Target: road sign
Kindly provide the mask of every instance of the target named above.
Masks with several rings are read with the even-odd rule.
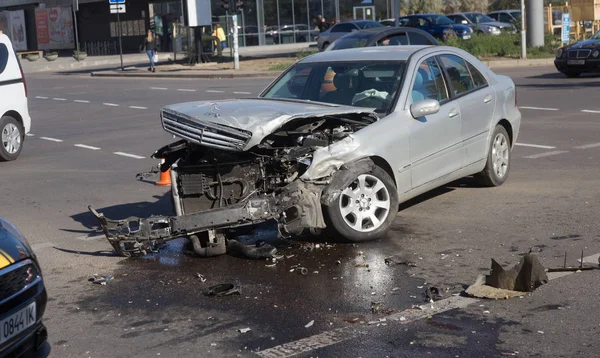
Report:
[[[562,43],[568,43],[570,39],[570,13],[562,13],[562,26],[561,37]]]
[[[109,3],[112,4],[125,4],[126,1],[124,0],[109,0]]]
[[[110,7],[110,12],[111,14],[124,13],[126,12],[126,5],[124,4],[111,4]]]

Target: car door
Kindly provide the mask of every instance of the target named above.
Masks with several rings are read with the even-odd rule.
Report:
[[[456,54],[445,54],[438,57],[447,74],[451,95],[457,101],[461,111],[461,138],[464,149],[464,167],[486,158],[488,136],[491,122],[494,116],[496,96],[494,88],[488,84],[487,80],[481,72],[475,66]]]
[[[412,84],[408,96],[410,104],[426,99],[436,99],[440,104],[440,109],[438,113],[409,120],[410,153],[412,188],[417,188],[460,169],[462,165],[460,108],[457,102],[450,97],[445,77],[435,56],[422,59],[411,79]]]

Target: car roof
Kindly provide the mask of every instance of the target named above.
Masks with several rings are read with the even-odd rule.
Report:
[[[508,13],[519,12],[522,10],[513,9],[509,9],[511,10],[497,10],[489,12],[488,13],[488,14],[499,13]]]
[[[399,61],[406,61],[413,54],[423,49],[432,48],[439,49],[441,46],[420,46],[411,45],[407,46],[396,46],[374,47],[370,47],[347,49],[342,50],[321,52],[308,57],[298,62],[305,63],[333,62],[350,61],[370,61],[368,60],[380,61],[393,59]]]

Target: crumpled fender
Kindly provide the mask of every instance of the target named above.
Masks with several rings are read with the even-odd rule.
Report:
[[[372,171],[375,166],[374,162],[369,158],[363,158],[353,162],[344,164],[343,164],[338,171],[334,173],[329,184],[323,191],[321,197],[321,205],[329,206],[337,200],[343,190],[349,186],[357,177],[359,175],[363,173]]]

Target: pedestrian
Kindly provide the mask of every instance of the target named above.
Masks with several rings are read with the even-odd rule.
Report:
[[[321,17],[319,14],[320,20],[320,21],[318,25],[320,33],[321,32],[326,31],[329,27],[329,25],[324,17]]]
[[[223,49],[227,47],[227,45],[226,36],[222,27],[220,24],[216,24],[212,36],[214,36],[219,39],[217,44],[216,42],[216,46],[220,45],[222,50]]]
[[[153,35],[152,30],[148,30],[146,39],[145,40],[145,44],[146,52],[149,58],[150,62],[150,66],[147,71],[155,72],[155,65],[154,56],[156,53],[156,45],[155,38]]]

